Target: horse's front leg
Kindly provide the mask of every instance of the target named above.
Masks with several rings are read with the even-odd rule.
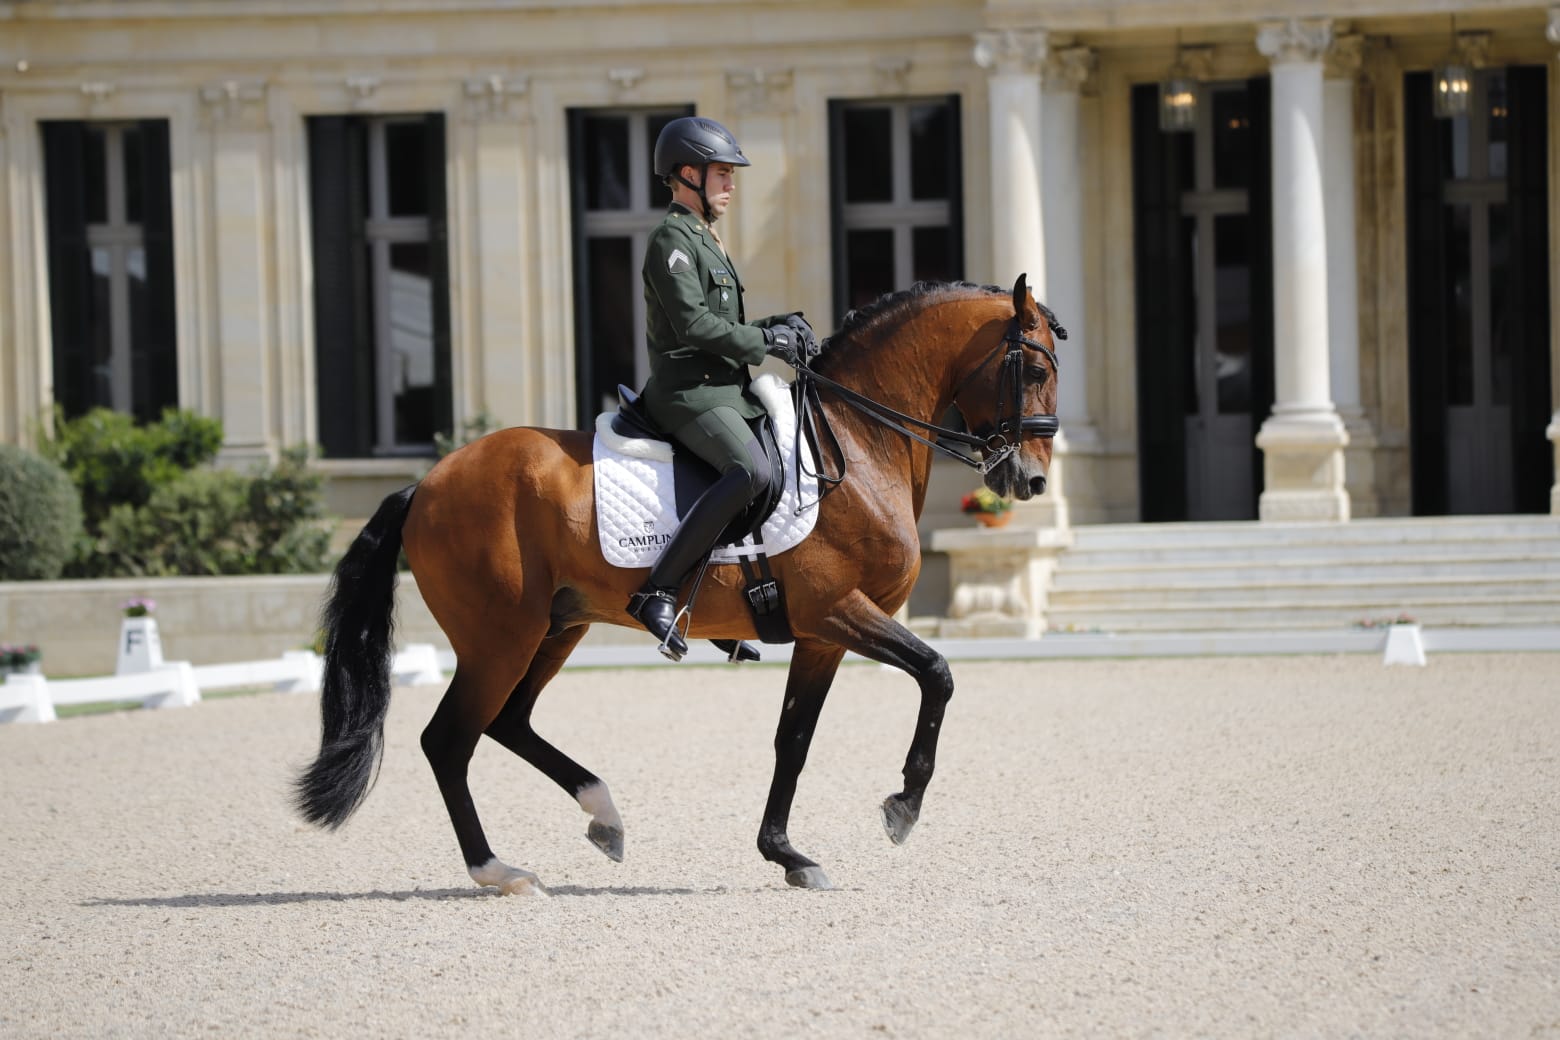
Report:
[[[953,694],[953,679],[945,658],[886,613],[858,590],[842,608],[830,615],[823,636],[866,658],[901,669],[914,678],[920,688],[920,704],[916,728],[903,770],[904,790],[887,797],[881,806],[882,820],[891,841],[903,845],[919,818],[923,796],[934,772],[937,746],[947,703]]]
[[[785,693],[785,698],[774,742],[776,761],[775,770],[758,838],[758,847],[764,858],[785,868],[787,884],[800,888],[828,889],[833,887],[818,864],[797,852],[791,845],[787,832],[790,812],[799,775],[803,767],[822,707],[844,654],[843,647],[810,641],[799,641],[793,653]]]

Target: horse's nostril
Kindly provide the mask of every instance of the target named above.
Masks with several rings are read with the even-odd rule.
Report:
[[[1029,485],[1031,495],[1037,496],[1044,493],[1046,485],[1046,476],[1043,474],[1030,478]]]

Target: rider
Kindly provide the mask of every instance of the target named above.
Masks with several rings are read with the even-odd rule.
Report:
[[[684,580],[709,553],[726,525],[769,488],[771,470],[754,429],[766,412],[751,391],[749,367],[773,355],[792,365],[817,349],[813,333],[799,311],[745,323],[741,283],[713,225],[731,204],[735,168],[751,165],[731,133],[719,123],[699,116],[673,119],[661,130],[654,149],[654,169],[673,192],[666,218],[650,233],[642,272],[650,375],[640,397],[653,421],[679,445],[711,465],[720,476],[693,504],[626,610],[678,658],[688,650],[675,626],[677,593]]]

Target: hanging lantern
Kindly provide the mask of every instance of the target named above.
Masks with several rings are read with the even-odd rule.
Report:
[[[1433,87],[1433,111],[1436,118],[1452,118],[1467,115],[1471,103],[1472,83],[1472,69],[1458,57],[1450,57],[1434,70]]]
[[[1176,64],[1172,67],[1168,78],[1159,84],[1159,118],[1161,132],[1184,132],[1193,130],[1196,126],[1199,85],[1182,61],[1178,51]]]

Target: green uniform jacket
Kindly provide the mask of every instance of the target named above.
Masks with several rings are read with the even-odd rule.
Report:
[[[766,356],[763,329],[781,319],[773,317],[751,324],[745,323],[741,284],[733,265],[701,219],[679,204],[673,203],[664,219],[649,235],[643,270],[650,375],[641,395],[651,416],[664,432],[671,433],[696,417],[719,406],[732,406],[747,420],[765,414],[762,405],[747,392],[751,379],[747,366],[760,364]]]

